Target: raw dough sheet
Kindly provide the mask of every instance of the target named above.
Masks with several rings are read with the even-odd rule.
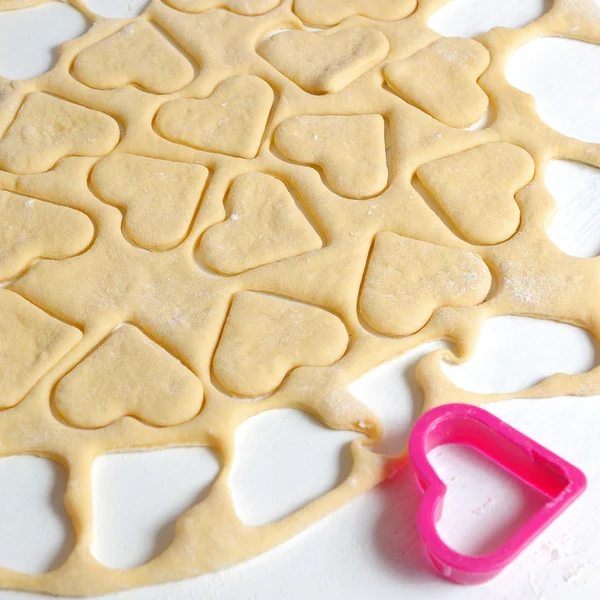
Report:
[[[440,361],[465,361],[474,353],[481,326],[493,315],[526,315],[576,324],[599,337],[598,261],[565,255],[547,238],[546,227],[557,207],[544,185],[544,168],[556,157],[600,167],[600,146],[569,138],[548,127],[537,117],[532,97],[510,86],[503,75],[506,61],[517,48],[540,36],[562,36],[600,43],[600,10],[593,0],[556,0],[546,15],[521,29],[496,28],[476,39],[443,38],[427,27],[427,20],[446,0],[341,0],[215,0],[154,0],[138,19],[117,20],[98,17],[80,0],[68,1],[94,23],[85,35],[63,45],[55,68],[40,77],[24,81],[0,80],[0,280],[7,285],[0,292],[0,454],[41,454],[64,464],[70,476],[64,503],[77,534],[76,547],[62,566],[46,574],[26,575],[0,567],[0,586],[68,595],[87,595],[194,576],[238,563],[279,544],[395,472],[404,458],[376,455],[369,448],[383,436],[379,419],[348,393],[346,386],[370,368],[433,339],[453,342],[455,350],[436,350],[419,363],[418,380],[426,398],[422,410],[448,402],[485,403],[516,396],[468,394],[446,379]],[[92,540],[91,466],[103,453],[174,446],[210,446],[221,456],[221,470],[206,499],[179,518],[174,541],[162,555],[135,569],[112,570],[96,562],[89,548]],[[362,433],[352,444],[353,470],[339,487],[279,522],[259,527],[245,526],[235,513],[228,482],[235,454],[235,428],[259,413],[284,408],[306,410],[331,428]],[[577,375],[556,375],[517,395],[521,397],[600,394],[600,370]],[[0,0],[0,11],[38,4],[37,0]],[[487,112],[491,125],[469,131]]]

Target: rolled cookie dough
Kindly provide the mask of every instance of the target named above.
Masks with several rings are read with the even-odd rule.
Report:
[[[80,0],[68,0],[95,24],[83,37],[63,45],[52,71],[21,83],[0,78],[0,278],[0,453],[46,455],[64,464],[70,477],[64,502],[78,539],[66,562],[48,573],[28,575],[0,568],[1,587],[83,596],[195,576],[246,560],[281,543],[396,471],[402,457],[380,456],[369,449],[384,433],[377,417],[347,392],[347,385],[368,370],[427,341],[453,340],[458,354],[445,350],[425,356],[417,371],[426,409],[449,401],[488,402],[513,396],[466,394],[443,377],[440,360],[466,360],[474,353],[481,324],[496,314],[520,314],[566,321],[600,335],[600,272],[597,259],[578,259],[561,253],[545,234],[556,205],[544,186],[543,173],[549,160],[558,157],[600,167],[600,147],[560,135],[537,118],[531,97],[509,86],[502,72],[509,53],[533,38],[557,34],[600,43],[600,21],[593,19],[594,0],[555,0],[549,13],[520,30],[495,29],[473,40],[444,40],[425,23],[445,0],[153,0],[141,16],[128,21],[99,18]],[[221,456],[221,471],[207,498],[180,517],[172,543],[163,554],[136,569],[110,570],[92,555],[91,466],[102,453],[177,445],[208,446]],[[352,444],[353,471],[338,487],[279,522],[247,527],[236,514],[227,482],[236,456],[233,437],[239,424],[265,411],[285,408],[307,411],[332,428],[362,433]],[[600,393],[600,374],[597,369],[580,375],[557,375],[519,394],[520,398]],[[481,131],[464,130],[490,104],[494,121]],[[44,0],[0,0],[0,11],[29,6]],[[311,34],[308,24],[326,29]]]

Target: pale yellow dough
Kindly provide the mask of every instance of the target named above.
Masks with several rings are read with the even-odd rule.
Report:
[[[70,422],[80,427],[92,428],[103,427],[126,415],[132,415],[152,425],[169,426],[189,420],[199,412],[203,399],[202,384],[184,365],[132,325],[126,324],[113,333],[97,348],[58,383],[54,397],[57,409]]]
[[[446,306],[473,306],[482,303],[491,287],[491,274],[480,256],[462,250],[452,249],[402,237],[390,232],[383,232],[376,235],[373,250],[367,268],[359,302],[359,312],[373,328],[388,335],[409,335],[419,330],[427,323],[436,309]]]
[[[302,254],[322,247],[322,240],[302,212],[301,208],[297,206],[291,193],[282,181],[271,176],[257,173],[240,175],[234,180],[225,202],[228,213],[227,220],[209,228],[203,236],[199,247],[202,259],[207,265],[224,274],[237,274],[253,268]]]
[[[481,327],[491,316],[513,314],[566,321],[600,336],[600,260],[566,256],[549,239],[545,230],[557,207],[543,184],[547,162],[558,157],[600,167],[600,146],[565,137],[545,125],[536,114],[532,97],[509,86],[502,71],[511,52],[533,39],[551,34],[600,43],[600,22],[594,0],[555,0],[551,11],[522,29],[497,28],[472,40],[443,39],[426,25],[443,0],[153,0],[140,16],[127,21],[98,18],[82,0],[68,0],[94,23],[85,36],[62,45],[56,66],[38,78],[14,83],[0,77],[0,218],[0,409],[0,455],[36,454],[62,462],[69,475],[65,506],[76,533],[75,547],[65,562],[47,573],[29,575],[0,567],[0,587],[82,597],[191,577],[235,565],[280,544],[398,470],[405,456],[387,457],[370,450],[384,435],[379,418],[347,392],[348,384],[373,367],[431,340],[449,340],[455,349],[431,352],[416,367],[425,409],[449,402],[484,403],[516,396],[468,394],[451,384],[441,369],[441,360],[464,361],[474,353]],[[94,459],[104,453],[173,446],[207,446],[219,453],[222,468],[207,497],[180,517],[172,543],[160,556],[134,569],[108,569],[93,558],[91,471]],[[259,413],[285,408],[308,411],[329,427],[362,433],[352,444],[352,472],[338,487],[278,522],[256,527],[245,525],[236,514],[228,482],[237,451],[233,439],[238,426]],[[577,375],[555,374],[518,397],[600,394],[600,370]],[[0,11],[38,4],[44,0],[0,0]],[[478,130],[464,130],[490,106],[490,125]],[[309,33],[306,23],[330,29]]]
[[[407,16],[416,8],[417,0],[327,0],[325,7],[323,0],[296,0],[294,10],[299,17],[309,24],[320,26],[332,26],[348,17],[359,15],[374,19],[389,20],[401,19]]]
[[[35,259],[42,258],[62,259],[84,251],[93,239],[94,227],[89,218],[80,212],[64,207],[0,190],[0,222],[2,226],[0,230],[0,281],[9,280],[17,275]]]
[[[259,396],[271,392],[278,386],[289,371],[299,366],[326,366],[334,363],[343,355],[348,344],[348,334],[341,319],[319,308],[252,292],[239,292],[235,297],[213,360],[214,373],[218,380],[234,394],[242,396]]]
[[[488,97],[478,84],[477,80],[489,65],[489,54],[485,47],[471,39],[444,38],[434,43],[405,60],[389,63],[384,70],[386,81],[404,99],[451,127],[467,127],[473,124],[483,116],[488,106]]]
[[[203,150],[224,153],[249,159],[254,157],[258,151],[273,101],[273,91],[262,79],[248,75],[241,75],[222,82],[208,99],[182,99],[170,101],[160,108],[156,118],[156,127],[165,138]]]
[[[315,165],[321,168],[326,181],[334,191],[341,195],[356,198],[370,197],[380,193],[385,188],[388,178],[386,156],[384,120],[381,115],[369,115],[339,116],[334,115],[293,117],[283,122],[278,128],[275,135],[275,143],[280,151],[291,160],[304,164]]]
[[[337,92],[344,88],[386,56],[389,50],[389,44],[384,34],[375,29],[358,28],[342,30],[327,36],[315,33],[302,31],[284,31],[266,38],[258,47],[258,52],[282,73],[308,92],[316,94]]]
[[[0,290],[0,362],[2,366],[2,376],[0,380],[0,408],[7,408],[15,405],[22,400],[37,381],[61,358],[81,340],[82,335],[80,331],[53,318],[21,297],[7,290]]]
[[[45,93],[33,92],[27,96],[14,121],[0,141],[0,168],[18,174],[23,174],[47,171],[55,165],[57,161],[66,156],[75,155],[99,156],[107,153],[114,148],[119,139],[119,128],[117,122],[105,114],[66,101]]]
[[[417,177],[437,202],[463,237],[472,244],[495,244],[505,240],[515,233],[520,223],[520,211],[514,197],[517,191],[530,182],[534,174],[534,163],[532,157],[520,147],[502,142],[485,144],[464,152],[430,162],[417,168]]]
[[[262,14],[274,8],[279,4],[280,0],[168,0],[168,4],[182,11],[199,12],[217,8],[225,8],[237,13],[244,15],[253,15]]]
[[[191,81],[194,76],[193,66],[154,26],[144,21],[140,21],[128,25],[116,33],[86,49],[78,55],[73,65],[74,75],[83,83],[96,89],[113,89],[131,84],[135,84],[150,92],[164,94],[179,90]],[[153,57],[147,61],[142,57]]]
[[[190,224],[200,201],[209,173],[208,169],[201,165],[180,163],[120,153],[110,155],[98,162],[92,171],[91,182],[99,196],[108,203],[121,208],[125,211],[124,225],[131,239],[140,246],[154,250],[163,250],[173,247],[182,241],[189,229]]]

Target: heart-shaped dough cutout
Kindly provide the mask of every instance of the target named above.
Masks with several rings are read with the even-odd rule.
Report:
[[[81,331],[54,318],[36,306],[15,293],[4,289],[0,291],[0,409],[9,408],[19,403],[37,381],[47,372],[82,339]]]
[[[178,99],[167,102],[158,112],[156,119],[156,126],[161,135],[173,142],[185,144],[201,150],[226,154],[249,159],[256,157],[274,99],[273,89],[263,80],[253,75],[240,75],[228,79],[218,85],[212,95],[205,99]]]
[[[114,89],[131,84],[136,84],[148,91],[159,94],[165,94],[175,92],[191,82],[194,76],[194,69],[188,60],[149,22],[139,20],[129,24],[125,27],[107,38],[83,50],[76,58],[73,65],[73,73],[78,80],[90,87],[103,90]]]
[[[117,122],[106,114],[81,106],[45,93],[33,92],[27,96],[15,119],[0,142],[0,168],[18,174],[28,174],[44,172],[52,168],[58,160],[66,156],[101,156],[111,151],[119,141],[120,131]]]
[[[342,116],[333,115],[321,116],[300,116],[289,118],[279,125],[274,138],[277,148],[289,159],[303,164],[320,166],[326,181],[332,189],[340,195],[352,198],[363,198],[375,196],[385,189],[388,179],[385,139],[385,123],[383,117],[377,114]]]
[[[273,9],[279,5],[282,0],[167,0],[167,4],[179,10],[186,12],[202,12],[217,8],[224,8],[230,11],[238,14],[251,16],[263,14]]]
[[[452,127],[465,128],[479,120],[486,111],[488,104],[488,97],[476,82],[488,66],[490,59],[488,50],[473,39],[444,38],[437,41],[405,60],[389,63],[383,71],[389,86],[404,99],[440,121]]]
[[[426,190],[437,202],[459,233],[470,243],[481,245],[497,244],[506,240],[514,234],[520,223],[520,211],[514,197],[516,192],[532,180],[535,167],[532,157],[522,148],[505,142],[494,142],[481,145],[473,149],[430,162],[416,169],[418,178]]]
[[[59,382],[55,392],[55,405],[66,420],[78,427],[89,428],[103,427],[126,415],[134,416],[149,424],[157,426],[172,426],[186,421],[198,414],[203,402],[203,389],[200,380],[178,360],[134,326],[127,323],[114,332]]]
[[[227,220],[209,228],[203,237],[199,249],[202,260],[214,270],[227,274],[236,274],[260,266],[302,254],[322,247],[322,240],[297,205],[285,184],[277,178],[259,173],[249,173],[237,177],[233,182],[225,204],[228,215]]]
[[[358,15],[372,19],[386,21],[398,20],[408,16],[414,11],[417,5],[417,0],[326,0],[295,0],[293,10],[305,22],[313,25],[322,27],[334,25],[351,16]]]
[[[281,383],[288,372],[299,366],[325,366],[334,363],[344,354],[349,340],[347,331],[342,321],[330,312],[317,307],[261,293],[243,291],[235,295],[213,362],[213,371],[219,382],[235,395],[253,397],[269,393]]]
[[[36,258],[64,259],[84,251],[93,239],[94,227],[88,216],[76,210],[0,190],[0,221],[3,225],[0,229],[0,281],[12,279]]]
[[[111,154],[97,164],[92,173],[91,182],[100,197],[108,203],[119,207],[125,210],[124,224],[128,234],[135,243],[145,248],[159,251],[171,248],[181,242],[187,233],[202,194],[209,172],[207,168],[201,165],[182,163],[124,154]]]
[[[402,237],[390,232],[377,233],[367,268],[359,301],[359,312],[371,327],[384,334],[394,336],[410,335],[423,327],[429,320],[436,309],[445,306],[461,307],[477,305],[485,300],[491,285],[491,275],[484,261],[475,254]]]
[[[389,43],[384,34],[377,30],[366,28],[353,28],[339,31],[329,35],[324,35],[305,31],[287,30],[268,37],[258,45],[258,53],[283,74],[305,90],[314,94],[333,93],[341,90],[363,74],[386,56],[389,50]]]

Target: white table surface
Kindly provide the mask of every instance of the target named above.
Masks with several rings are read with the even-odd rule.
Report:
[[[232,600],[332,599],[336,598],[427,599],[597,599],[600,587],[600,398],[563,398],[544,401],[515,401],[490,407],[491,411],[583,469],[589,478],[588,491],[513,564],[496,579],[482,587],[460,587],[436,578],[424,558],[414,525],[420,495],[411,477],[405,473],[371,491],[288,543],[244,565],[193,580],[110,595],[117,600],[207,599]],[[128,567],[143,562],[168,545],[175,519],[206,492],[219,467],[214,455],[204,449],[177,449],[137,454],[106,456],[94,466],[95,555],[110,567]],[[241,428],[236,439],[241,457],[231,480],[237,509],[245,521],[254,525],[277,519],[334,486],[347,466],[347,444],[354,434],[329,431],[294,411],[279,411],[256,417]],[[571,326],[523,318],[500,317],[487,323],[476,356],[468,364],[446,370],[458,385],[476,391],[511,391],[523,388],[552,373],[585,371],[598,362],[596,346],[585,332]],[[63,560],[74,538],[61,504],[66,476],[51,461],[32,457],[0,458],[0,564],[28,572],[44,571]],[[532,43],[518,51],[507,66],[511,83],[535,95],[542,118],[560,132],[600,143],[600,46],[550,38]],[[446,540],[462,551],[481,551],[491,547],[535,509],[537,499],[501,472],[462,449],[444,448],[432,452],[432,460],[450,487],[440,531]],[[31,77],[52,65],[54,47],[63,40],[81,34],[86,25],[79,15],[62,4],[0,15],[0,74],[14,78]],[[549,167],[546,182],[561,209],[550,228],[551,238],[565,251],[580,257],[600,254],[600,170],[558,160]],[[351,391],[380,415],[388,431],[381,451],[395,452],[404,445],[419,393],[414,382],[414,364],[432,345],[381,367],[351,385]],[[431,26],[444,35],[473,35],[496,25],[519,26],[538,16],[547,4],[542,0],[455,0],[432,19]],[[107,16],[126,17],[143,8],[146,0],[87,0],[91,8]],[[44,597],[0,590],[0,600]]]

